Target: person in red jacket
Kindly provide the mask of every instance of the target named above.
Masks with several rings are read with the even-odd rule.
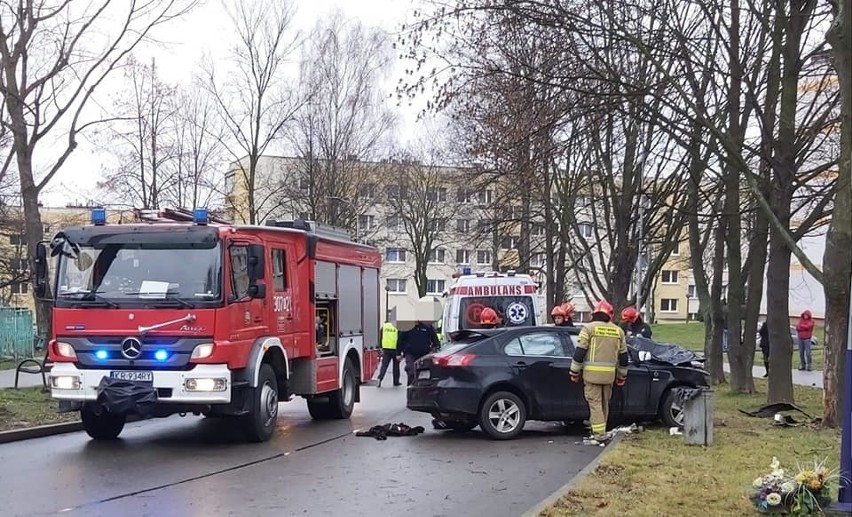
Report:
[[[800,363],[799,371],[804,370],[811,371],[812,367],[812,356],[811,352],[814,322],[811,311],[805,310],[802,314],[796,328],[798,340]]]

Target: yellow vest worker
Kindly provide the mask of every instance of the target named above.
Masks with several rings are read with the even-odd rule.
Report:
[[[398,343],[398,329],[390,322],[386,322],[382,327],[382,339],[381,343],[382,351],[382,359],[378,379],[377,387],[381,387],[383,379],[387,371],[389,365],[393,364],[393,386],[400,386],[400,368],[397,349]]]
[[[603,443],[607,438],[606,431],[613,381],[618,386],[623,386],[626,381],[628,370],[628,355],[624,330],[611,322],[614,311],[611,305],[605,301],[601,301],[596,306],[592,314],[592,322],[584,326],[580,333],[570,369],[571,382],[578,382],[582,372],[584,384],[584,395],[590,410],[590,420],[593,437],[596,441]]]
[[[395,350],[397,349],[398,335],[398,329],[390,322],[386,322],[382,328],[382,338],[381,345],[382,349]]]

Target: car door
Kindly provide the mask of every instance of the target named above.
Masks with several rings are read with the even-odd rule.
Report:
[[[661,378],[658,371],[650,368],[647,364],[641,361],[637,351],[631,349],[629,355],[629,367],[627,383],[622,389],[624,398],[620,410],[624,417],[636,417],[656,414],[656,401],[652,404],[650,398],[651,384],[661,382]],[[615,393],[613,399],[615,400]]]
[[[581,420],[588,419],[589,415],[589,409],[586,401],[582,382],[572,383],[569,378],[566,400],[565,414],[563,419],[568,420]],[[577,345],[577,334],[570,334],[565,336],[567,341],[567,354],[569,359],[568,363],[570,368],[571,361]]]
[[[570,365],[562,339],[557,332],[536,331],[522,334],[517,334],[507,341],[503,348],[516,379],[533,402],[531,419],[560,419],[565,410],[565,401],[568,395],[568,369]]]

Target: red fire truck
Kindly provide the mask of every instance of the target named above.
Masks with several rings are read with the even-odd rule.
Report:
[[[85,429],[93,439],[114,439],[122,432],[128,414],[158,417],[189,413],[236,419],[250,441],[267,441],[275,430],[279,402],[298,394],[306,399],[311,416],[316,419],[348,418],[360,396],[360,384],[372,378],[379,359],[379,271],[381,259],[377,249],[350,241],[348,233],[306,221],[270,222],[265,226],[238,226],[210,218],[206,210],[141,213],[141,220],[128,224],[107,224],[104,209],[94,209],[91,225],[68,228],[37,249],[37,292],[53,294],[52,338],[49,343],[49,356],[54,365],[48,377],[52,396],[60,401],[60,411],[80,411]],[[49,257],[56,257],[55,283],[47,290]]]

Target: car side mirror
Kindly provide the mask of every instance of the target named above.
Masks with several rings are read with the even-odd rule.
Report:
[[[45,242],[39,242],[36,247],[35,260],[35,293],[38,298],[44,298],[47,292],[48,263],[47,258],[48,254]]]

